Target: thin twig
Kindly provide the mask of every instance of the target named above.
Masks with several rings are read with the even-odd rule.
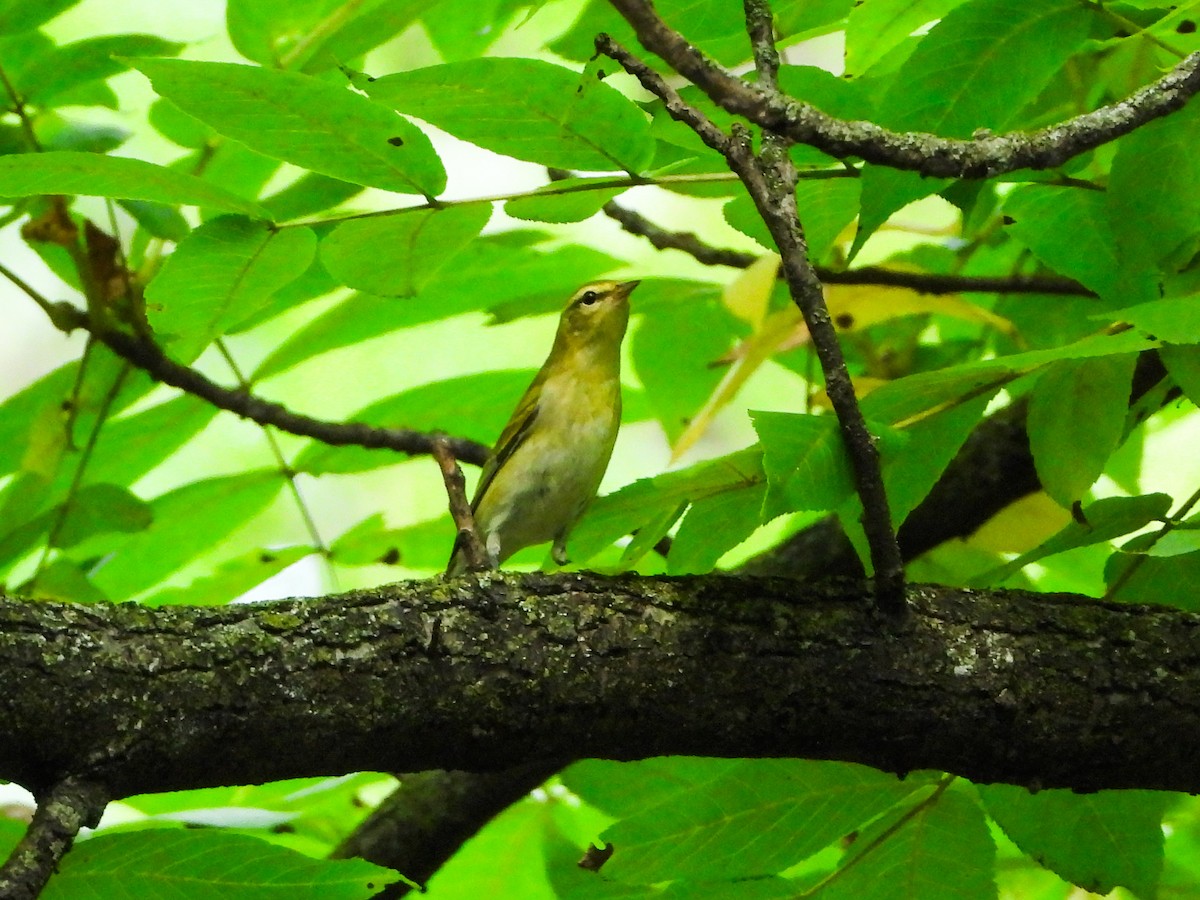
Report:
[[[273,457],[287,483],[306,530],[312,543],[324,560],[327,575],[331,586],[336,590],[338,586],[336,573],[333,567],[331,550],[321,535],[314,516],[305,499],[297,481],[297,472],[289,465],[280,445],[272,431],[264,426],[262,432]],[[216,341],[216,346],[238,383],[241,391],[249,391],[250,383],[237,363],[224,340],[219,337]]]
[[[799,222],[795,198],[795,171],[785,147],[766,144],[763,158],[756,156],[744,127],[738,127],[732,139],[686,103],[660,75],[603,33],[595,39],[598,51],[616,60],[649,91],[661,99],[670,116],[690,126],[706,144],[722,153],[742,181],[774,239],[783,260],[784,275],[795,303],[801,310],[824,373],[827,393],[838,419],[864,511],[863,523],[875,572],[877,600],[881,608],[896,612],[904,608],[904,572],[880,471],[878,450],[859,409],[835,330],[825,305],[821,284],[807,259],[807,248]],[[770,66],[770,54],[764,50],[765,65]],[[771,30],[758,25],[758,35]]]
[[[34,900],[40,893],[73,843],[81,827],[95,827],[109,798],[101,785],[70,777],[59,782],[38,797],[37,808],[25,834],[0,869],[0,896],[8,900]]]
[[[797,896],[797,900],[802,900],[819,895],[828,885],[841,877],[852,868],[875,851],[909,822],[919,814],[939,802],[944,793],[957,778],[953,775],[944,775],[930,794],[907,810],[874,838],[843,865],[810,888]]]
[[[465,557],[467,570],[478,571],[491,567],[488,554],[477,530],[473,512],[465,491],[465,480],[450,443],[443,436],[434,437],[431,452],[439,465],[448,496],[449,507],[457,532],[454,548],[454,555],[461,551]]]
[[[816,267],[817,276],[826,284],[873,285],[903,287],[927,294],[976,293],[1039,294],[1066,296],[1096,296],[1093,292],[1071,279],[1048,275],[978,276],[909,271],[875,266],[865,266],[847,270]],[[759,257],[752,253],[710,246],[693,233],[664,229],[637,212],[621,205],[615,201],[608,201],[601,210],[627,232],[645,238],[657,249],[675,249],[687,253],[702,264],[726,266],[733,268],[747,268]]]
[[[611,0],[613,6],[633,27],[642,45],[700,88],[723,109],[801,144],[812,146],[836,158],[857,157],[869,162],[937,177],[984,178],[1027,168],[1051,169],[1080,154],[1110,142],[1149,122],[1182,108],[1200,89],[1200,52],[1192,53],[1163,77],[1121,101],[1034,132],[1020,132],[962,140],[921,133],[898,133],[866,121],[846,121],[826,114],[805,102],[745,81],[711,60],[663,21],[647,0]]]
[[[50,527],[43,552],[32,575],[22,589],[28,595],[33,595],[39,578],[43,573],[51,555],[74,508],[75,501],[104,426],[107,422],[112,408],[133,366],[125,362],[117,373],[101,401],[96,417],[77,463],[65,497]],[[80,405],[78,401],[79,391],[77,387],[71,413],[72,418],[78,415]],[[68,444],[73,443],[68,432]],[[70,430],[73,424],[69,423],[65,426]]]
[[[43,148],[35,132],[32,121],[28,115],[24,99],[19,93],[2,65],[0,65],[0,81],[12,104],[11,111],[15,113],[20,121],[23,132],[30,149],[39,153]]]

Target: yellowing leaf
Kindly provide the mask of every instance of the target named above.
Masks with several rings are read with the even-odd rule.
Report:
[[[959,295],[937,295],[925,294],[906,288],[872,285],[827,285],[825,289],[827,305],[833,320],[839,331],[857,331],[884,321],[912,315],[939,314],[986,325],[1011,336],[1016,336],[1016,329],[1011,321],[964,300]]]
[[[728,309],[735,315],[748,323],[757,333],[761,328],[767,313],[770,298],[777,276],[781,257],[772,253],[759,258],[724,289],[723,300]]]
[[[1008,553],[1022,553],[1038,545],[1063,528],[1071,521],[1070,513],[1057,504],[1043,491],[1038,491],[1011,503],[982,525],[969,539],[972,545],[989,551]]]
[[[794,334],[798,323],[802,325],[799,310],[792,305],[766,317],[760,329],[742,344],[736,360],[699,412],[692,419],[673,447],[672,461],[676,460],[695,444],[708,428],[716,414],[737,395],[741,388],[756,370],[778,350],[782,344]]]

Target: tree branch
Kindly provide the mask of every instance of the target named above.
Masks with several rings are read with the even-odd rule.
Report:
[[[812,146],[836,158],[857,157],[868,162],[937,177],[985,178],[1025,168],[1044,169],[1056,167],[1077,155],[1110,142],[1148,122],[1181,109],[1200,88],[1200,52],[1190,54],[1162,78],[1118,102],[1034,132],[1018,132],[969,140],[956,140],[923,133],[898,133],[866,121],[848,121],[829,116],[812,106],[781,93],[744,81],[708,58],[662,20],[648,0],[611,0],[612,4],[633,27],[642,45],[700,88],[723,109],[793,141]]]
[[[8,900],[32,900],[38,896],[65,854],[69,851],[81,827],[96,825],[109,799],[105,790],[96,783],[69,776],[54,784],[38,797],[38,805],[25,834],[0,869],[0,896]]]
[[[322,420],[292,411],[282,404],[264,399],[247,391],[231,389],[219,385],[197,370],[171,360],[153,341],[113,329],[101,329],[93,325],[85,314],[67,303],[53,304],[52,324],[67,333],[77,328],[85,329],[119,356],[147,373],[155,380],[193,395],[221,409],[263,425],[268,425],[291,434],[315,439],[332,446],[356,445],[369,449],[387,449],[411,455],[432,453],[435,439],[444,440],[459,460],[482,466],[490,450],[486,445],[466,438],[448,437],[407,429],[382,428],[358,422],[341,423]]]
[[[402,776],[402,783],[332,854],[334,858],[360,857],[401,872],[408,878],[423,884],[472,836],[497,814],[532,791],[565,766],[565,761],[535,762],[500,772],[431,771]],[[405,896],[411,890],[405,883],[392,884],[380,897],[387,898]]]
[[[1027,293],[1069,296],[1096,296],[1093,292],[1073,280],[1052,275],[975,276],[971,275],[954,275],[866,266],[845,270],[816,266],[815,270],[819,279],[826,284],[880,285],[908,288],[925,294],[984,293],[1023,294]],[[645,238],[657,249],[674,249],[687,253],[704,265],[717,265],[746,269],[759,257],[753,253],[711,246],[692,233],[665,229],[640,214],[611,200],[601,210],[629,233]]]
[[[473,511],[465,492],[465,482],[463,474],[447,441],[438,436],[433,443],[432,452],[439,466],[447,493],[449,509],[457,530],[456,538],[451,553],[452,559],[460,549],[464,555],[467,570],[480,571],[491,567],[489,557],[477,529]]]
[[[1076,789],[1129,788],[1200,791],[1200,615],[1164,608],[1099,603],[1080,596],[918,587],[909,590],[910,616],[881,622],[860,582],[805,587],[788,580],[716,577],[652,578],[490,573],[470,580],[411,582],[329,598],[210,608],[110,606],[0,600],[0,673],[9,687],[0,697],[7,738],[0,746],[0,776],[42,791],[69,774],[107,786],[113,796],[354,771],[497,770],[534,762],[592,757],[627,760],[665,754],[843,759],[898,772],[933,768],[980,780]]]
[[[870,434],[858,404],[835,329],[824,300],[822,286],[811,266],[795,200],[796,171],[782,141],[764,135],[762,154],[755,154],[744,128],[738,125],[730,139],[698,111],[688,105],[659,75],[604,33],[596,38],[596,50],[612,58],[638,79],[644,88],[660,98],[671,117],[690,125],[706,144],[721,152],[741,179],[780,252],[783,272],[793,299],[802,314],[823,371],[827,393],[838,420],[852,468],[856,489],[863,508],[863,527],[868,541],[880,607],[896,613],[903,610],[903,565],[892,524],[874,437]],[[770,39],[769,11],[757,6],[759,18],[766,17],[767,25],[751,22],[750,29],[757,43]],[[773,82],[773,49],[759,48],[754,53],[762,62],[764,77]],[[748,0],[748,16],[754,15],[754,0]]]

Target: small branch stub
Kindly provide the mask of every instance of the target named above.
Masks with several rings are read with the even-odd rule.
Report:
[[[450,511],[457,529],[457,534],[454,546],[454,556],[461,551],[465,556],[468,571],[481,571],[491,568],[487,552],[477,530],[472,509],[465,492],[465,478],[447,439],[441,435],[433,437],[431,452],[439,466],[447,492]]]

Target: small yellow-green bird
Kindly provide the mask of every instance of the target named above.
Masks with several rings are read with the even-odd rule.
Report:
[[[629,295],[640,282],[599,281],[579,287],[562,313],[551,353],[516,407],[484,467],[472,504],[477,531],[494,567],[522,548],[553,540],[553,559],[562,566],[567,561],[565,547],[568,534],[597,492],[612,453],[621,417],[620,348],[629,320]],[[466,554],[457,541],[447,569],[448,577],[467,570]]]

